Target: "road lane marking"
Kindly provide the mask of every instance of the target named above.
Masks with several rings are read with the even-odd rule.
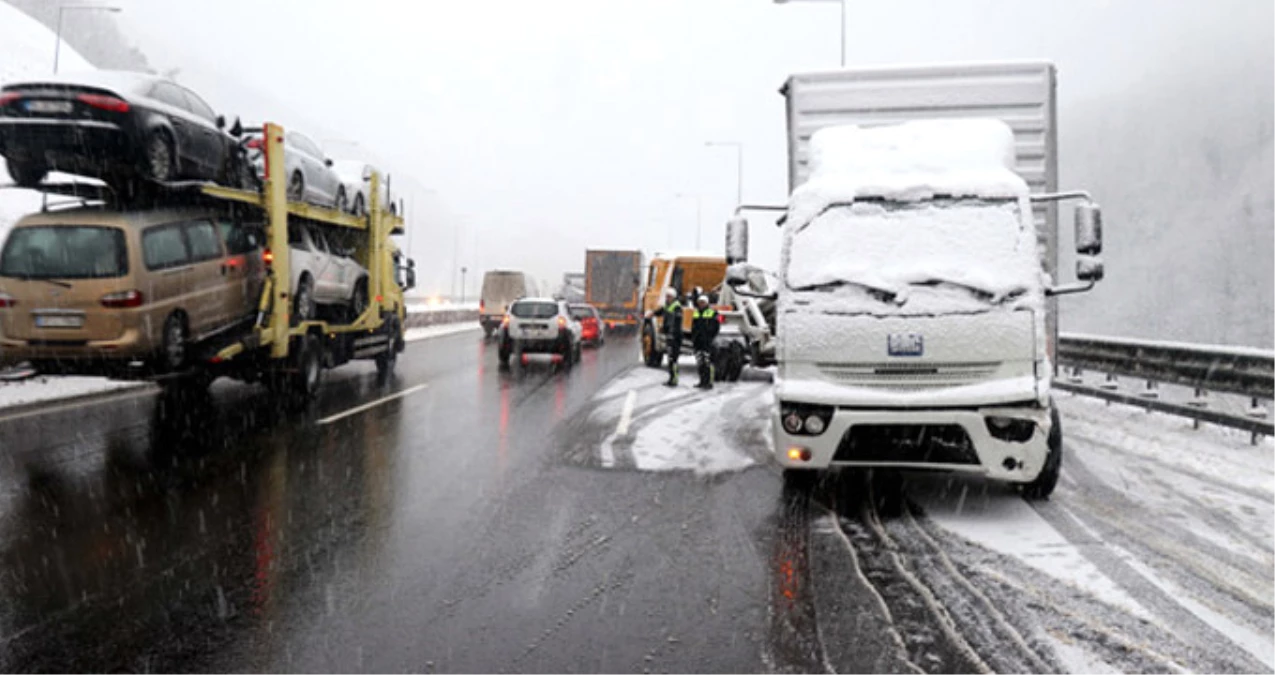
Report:
[[[631,424],[633,412],[637,398],[637,390],[629,390],[623,406],[621,416],[616,431],[616,436],[623,436],[627,434]]]
[[[318,420],[318,425],[325,425],[362,412],[390,401],[401,398],[421,390],[427,388],[429,384],[420,384],[359,406],[350,409]]]

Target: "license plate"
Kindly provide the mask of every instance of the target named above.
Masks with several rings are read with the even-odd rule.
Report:
[[[79,328],[83,326],[84,322],[84,317],[75,315],[37,315],[35,318],[35,325],[40,328]]]
[[[37,113],[69,113],[72,109],[72,103],[69,101],[45,100],[28,100],[25,105],[28,112]]]
[[[909,333],[904,334],[890,334],[888,337],[888,354],[891,356],[923,356],[923,336],[919,334]]]
[[[544,330],[548,328],[547,324],[524,324],[522,327],[524,331],[537,330]]]

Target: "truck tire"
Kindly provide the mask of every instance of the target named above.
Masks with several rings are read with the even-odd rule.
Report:
[[[1057,408],[1051,404],[1051,429],[1047,442],[1049,448],[1045,463],[1039,475],[1032,481],[1023,485],[1022,492],[1025,499],[1035,501],[1048,499],[1056,487],[1060,475],[1063,451],[1060,417]]]
[[[641,343],[642,355],[646,366],[653,368],[660,368],[663,360],[663,353],[656,349],[657,342],[654,328],[651,323],[645,323],[643,330]]]
[[[320,340],[314,334],[307,334],[298,341],[297,352],[294,357],[294,369],[288,376],[289,381],[288,394],[294,403],[301,405],[307,404],[315,398],[322,383],[323,367],[323,352]]]
[[[390,341],[387,350],[376,357],[375,361],[379,379],[384,380],[392,374],[396,364],[400,337],[399,321],[397,315],[392,315],[386,322],[386,333]]]

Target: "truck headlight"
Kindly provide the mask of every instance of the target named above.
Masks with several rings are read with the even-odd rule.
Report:
[[[817,436],[825,432],[830,425],[834,410],[832,406],[812,404],[784,403],[781,406],[781,419],[784,430],[793,435],[802,435]]]

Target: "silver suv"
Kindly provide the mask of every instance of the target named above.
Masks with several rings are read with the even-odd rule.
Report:
[[[513,302],[503,320],[499,332],[499,358],[502,367],[508,367],[511,356],[517,356],[520,363],[524,354],[549,354],[554,356],[554,361],[564,368],[569,368],[581,359],[581,324],[571,316],[567,303],[549,298],[524,298]]]

